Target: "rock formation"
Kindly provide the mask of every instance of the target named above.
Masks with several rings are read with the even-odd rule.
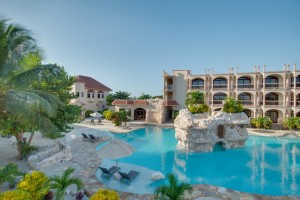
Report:
[[[234,148],[243,147],[248,137],[246,126],[250,124],[250,120],[245,113],[226,113],[221,111],[210,117],[206,114],[200,114],[196,116],[191,113],[186,109],[182,109],[184,110],[180,110],[179,114],[175,120],[174,124],[175,128],[175,136],[180,146],[184,146],[187,151],[192,152],[208,152],[213,151],[214,146],[218,143],[222,144],[223,148],[227,149]]]

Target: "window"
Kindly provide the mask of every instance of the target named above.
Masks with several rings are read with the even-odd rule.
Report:
[[[278,86],[278,78],[273,76],[269,76],[267,77],[266,78],[265,83],[265,87],[268,88],[277,88]]]
[[[102,98],[104,98],[104,94],[102,93],[101,97],[102,95]]]
[[[213,104],[222,104],[222,101],[226,99],[225,98],[228,96],[226,94],[222,93],[218,93],[214,95],[213,98]]]
[[[251,95],[247,93],[241,93],[240,95],[239,93],[238,100],[240,100],[243,105],[251,105],[252,104],[251,99]]]
[[[251,79],[246,77],[242,77],[238,79],[238,88],[253,88],[253,85],[251,85]]]
[[[79,97],[79,92],[76,92],[76,96]]]
[[[213,87],[216,88],[227,88],[227,83],[226,79],[222,78],[218,78],[214,80],[213,83]]]
[[[90,93],[88,93],[87,96],[87,98],[90,98]]]
[[[95,93],[92,93],[92,97],[93,99],[95,95],[93,94]]]
[[[81,92],[81,97],[84,97],[84,92]]]
[[[101,98],[101,94],[99,93],[98,92],[97,98]]]
[[[192,81],[192,89],[203,89],[204,87],[204,80],[202,79],[196,79]]]

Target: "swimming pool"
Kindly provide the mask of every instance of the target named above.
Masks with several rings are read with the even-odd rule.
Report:
[[[250,136],[246,143],[246,147],[238,149],[224,150],[220,147],[216,147],[214,152],[206,153],[187,153],[181,148],[177,146],[177,141],[174,136],[175,134],[175,129],[162,129],[154,126],[151,126],[124,134],[114,134],[114,136],[131,144],[136,150],[132,156],[119,159],[120,162],[143,166],[166,174],[171,172],[176,174],[181,181],[186,181],[192,184],[207,184],[220,186],[244,192],[269,195],[300,195],[300,140],[280,138],[273,138],[254,136]],[[162,183],[159,182],[151,186],[155,187]]]

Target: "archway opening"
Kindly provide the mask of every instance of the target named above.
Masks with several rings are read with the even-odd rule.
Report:
[[[224,146],[226,145],[221,141],[219,142],[218,142],[214,145],[213,150],[213,152],[218,152],[225,151],[226,150]]]
[[[224,78],[217,78],[213,80],[213,87],[214,89],[218,89],[227,88],[227,80]]]
[[[217,134],[218,138],[223,139],[225,135],[224,128],[224,126],[223,125],[219,125],[217,128]]]
[[[244,109],[243,111],[250,119],[251,115],[251,110],[247,109]]]
[[[279,84],[279,79],[277,77],[273,76],[267,76],[265,80],[265,88],[278,88]]]
[[[279,114],[277,110],[270,110],[266,112],[266,116],[267,116],[271,119],[273,123],[278,123],[278,118]]]
[[[247,77],[240,77],[238,80],[238,88],[252,88],[255,86],[251,85],[251,79]]]
[[[201,90],[205,89],[204,88],[204,80],[202,79],[194,79],[192,82],[192,89]]]
[[[252,105],[251,96],[251,94],[244,92],[242,94],[241,92],[238,96],[238,100],[244,105]]]
[[[146,114],[146,113],[145,109],[141,108],[138,108],[134,110],[134,120],[145,120]]]
[[[271,92],[267,94],[266,93],[265,100],[265,105],[278,105],[279,103],[279,98],[278,94]]]
[[[216,93],[213,97],[213,104],[222,104],[222,102],[226,99],[227,95],[224,93]]]

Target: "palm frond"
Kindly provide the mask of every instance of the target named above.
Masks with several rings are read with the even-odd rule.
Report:
[[[44,65],[38,66],[34,68],[21,73],[17,74],[14,76],[9,80],[10,84],[13,84],[19,87],[22,87],[23,85],[27,85],[32,83],[32,80],[34,80],[38,82],[41,81],[41,74],[47,72],[51,79],[52,78],[59,76],[59,70],[60,70],[59,66],[51,64],[47,64],[49,65]]]

